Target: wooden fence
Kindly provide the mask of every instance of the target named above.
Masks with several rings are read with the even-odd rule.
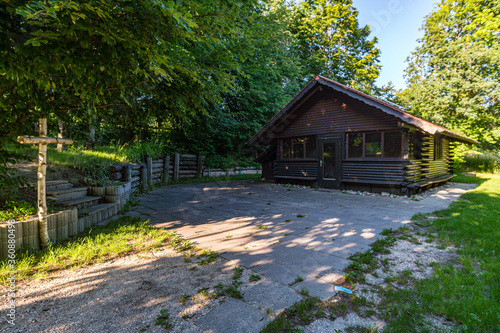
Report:
[[[113,165],[109,167],[110,175],[111,180],[127,182],[131,182],[133,190],[139,186],[141,186],[145,189],[154,183],[162,182],[167,185],[170,179],[177,180],[184,178],[200,178],[204,176],[225,176],[243,174],[257,174],[261,173],[261,167],[255,167],[244,168],[238,167],[227,169],[213,169],[207,168],[204,164],[204,155],[184,154],[175,153],[174,155],[167,154],[162,156],[147,156],[144,163],[130,163]]]
[[[201,178],[203,174],[203,167],[204,155],[182,154],[176,153],[173,155],[168,154],[161,156],[147,156],[144,163],[128,163],[109,166],[110,176],[111,180],[127,182],[131,182],[133,190],[139,186],[146,188],[154,183],[161,182],[166,185],[170,179],[177,180],[181,178]]]

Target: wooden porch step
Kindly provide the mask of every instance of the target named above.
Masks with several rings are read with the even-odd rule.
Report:
[[[58,203],[67,206],[72,206],[78,208],[82,208],[96,205],[101,197],[95,196],[86,196],[80,198],[69,200],[58,201]]]
[[[455,176],[455,174],[448,174],[442,176],[436,177],[413,183],[407,185],[407,187],[413,190],[422,187],[438,183],[447,181]]]

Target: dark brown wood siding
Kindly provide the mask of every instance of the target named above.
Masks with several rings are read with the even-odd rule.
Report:
[[[296,179],[307,179],[314,180],[318,178],[318,160],[314,159],[282,159],[274,161],[273,168],[273,173],[275,177],[289,178]]]
[[[367,105],[341,93],[331,93],[323,92],[312,102],[305,105],[295,116],[288,119],[288,126],[277,136],[284,137],[292,137],[338,132],[394,130],[398,129],[398,122],[396,118],[386,114],[375,108]]]
[[[358,182],[362,183],[363,182],[369,183],[375,181],[378,183],[402,183],[405,179],[405,172],[406,162],[402,161],[355,161],[343,160],[342,177],[342,181]]]

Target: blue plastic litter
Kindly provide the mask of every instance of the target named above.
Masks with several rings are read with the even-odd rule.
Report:
[[[342,287],[336,286],[334,287],[335,291],[340,291],[345,292],[351,294],[352,294],[352,291],[349,289]]]

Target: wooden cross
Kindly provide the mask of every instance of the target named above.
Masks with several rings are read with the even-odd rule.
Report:
[[[47,137],[47,118],[40,118],[39,125],[39,137],[27,136],[18,136],[17,141],[22,144],[39,144],[37,181],[38,195],[37,207],[38,205],[39,232],[41,243],[43,247],[50,246],[51,242],[48,232],[47,215],[46,190],[46,179],[47,157],[47,145],[53,143],[70,145],[74,142],[69,139]]]

